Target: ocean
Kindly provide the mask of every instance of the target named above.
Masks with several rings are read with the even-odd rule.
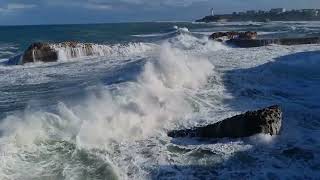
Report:
[[[74,25],[10,26],[0,26],[0,180],[71,180],[174,179],[320,179],[320,44],[287,46],[275,45],[253,48],[240,48],[229,46],[223,43],[208,40],[209,34],[219,31],[257,31],[260,37],[272,38],[289,37],[320,36],[320,22],[273,22],[261,23],[251,22],[211,23],[207,24],[186,22],[155,22],[151,23],[133,23]],[[230,139],[226,138],[209,140],[184,138],[174,139],[167,136],[167,131],[211,124],[247,111],[266,107],[278,103],[283,111],[283,117],[281,135],[273,136],[259,134],[248,138]],[[89,58],[80,51],[71,56],[67,48],[54,47],[60,56],[57,62],[46,63],[38,62],[21,65],[9,65],[8,60],[24,51],[33,42],[62,42],[75,41],[92,44],[98,55]]]

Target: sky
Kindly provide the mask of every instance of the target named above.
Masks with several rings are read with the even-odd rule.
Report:
[[[213,7],[216,14],[229,13],[236,11],[243,11],[253,9],[258,9],[267,10],[271,8],[283,7],[289,9],[316,8],[320,8],[320,0],[0,0],[0,25],[22,25],[45,24],[76,24],[122,22],[155,21],[188,21],[198,19],[208,14]]]

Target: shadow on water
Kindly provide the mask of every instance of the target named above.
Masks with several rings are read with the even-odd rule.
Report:
[[[279,57],[270,62],[254,68],[232,70],[225,73],[223,80],[227,93],[231,94],[233,98],[224,101],[228,106],[235,111],[242,112],[257,109],[278,103],[282,107],[284,114],[282,133],[270,143],[260,143],[256,140],[249,138],[230,140],[231,139],[213,140],[189,139],[183,138],[173,139],[171,144],[167,147],[171,153],[171,158],[182,157],[189,165],[172,164],[168,165],[163,165],[155,169],[152,173],[152,179],[252,179],[317,179],[320,175],[319,152],[319,145],[320,115],[320,51],[314,51],[310,52],[302,52]],[[250,148],[243,150],[236,150],[226,156],[223,147],[216,151],[210,148],[206,149],[206,145],[213,146],[225,146],[225,148],[238,142],[243,146],[248,145]]]
[[[313,104],[308,97],[315,95],[318,100],[320,97],[315,93],[308,94],[307,91],[314,92],[315,88],[319,88],[320,74],[318,70],[320,66],[320,51],[313,51],[311,52],[302,52],[275,58],[273,62],[266,63],[260,66],[248,69],[238,69],[227,72],[223,78],[224,84],[227,90],[234,98],[226,102],[229,106],[238,111],[245,111],[249,109],[253,109],[262,107],[271,103],[276,104],[281,104],[285,108],[288,103],[302,103],[306,100],[310,100],[305,103],[310,103],[315,105],[318,109],[320,105],[316,100]],[[243,102],[247,102],[245,105],[237,102]],[[299,99],[303,101],[296,101]],[[256,104],[262,104],[259,106]]]

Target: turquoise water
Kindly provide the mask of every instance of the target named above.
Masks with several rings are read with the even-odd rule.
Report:
[[[251,22],[233,23],[200,24],[185,22],[157,22],[152,23],[132,23],[80,25],[24,26],[0,27],[0,180],[21,179],[68,179],[244,179],[319,179],[319,163],[320,97],[318,91],[320,87],[320,45],[281,46],[277,45],[254,48],[234,48],[223,43],[207,40],[210,34],[217,31],[257,31],[260,37],[274,38],[278,37],[317,36],[320,32],[320,22],[283,22],[255,23]],[[243,112],[268,106],[278,103],[283,108],[284,116],[282,133],[278,136],[259,135],[241,139],[204,140],[194,139],[171,139],[166,135],[169,130],[203,125],[216,122]],[[84,43],[92,43],[100,55],[89,57],[79,54],[75,57],[67,56],[66,49],[55,47],[60,56],[57,62],[47,63],[36,62],[23,65],[7,65],[8,59],[22,52],[33,42],[45,42],[58,43],[65,41],[78,41]]]

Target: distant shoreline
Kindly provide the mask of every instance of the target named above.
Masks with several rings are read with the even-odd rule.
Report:
[[[235,22],[250,21],[259,22],[280,21],[320,21],[320,10],[316,9],[309,9],[295,10],[287,11],[283,8],[280,8],[276,9],[272,9],[269,11],[255,11],[253,10],[245,12],[235,12],[231,14],[213,15],[212,11],[212,15],[206,16],[204,18],[196,20],[196,22],[207,22],[205,23],[212,22]]]

